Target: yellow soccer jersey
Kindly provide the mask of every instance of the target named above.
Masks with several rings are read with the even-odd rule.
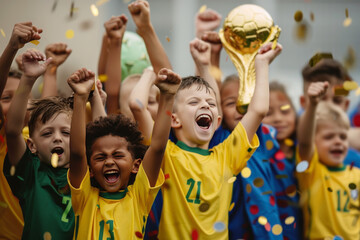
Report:
[[[9,185],[4,175],[3,170],[4,162],[7,151],[7,148],[5,136],[5,130],[3,126],[0,131],[0,239],[21,239],[23,226],[24,224],[22,212],[18,199],[13,195]],[[28,129],[27,127],[23,129],[23,136],[26,140],[28,137]]]
[[[300,203],[302,204],[304,217],[304,235],[306,239],[333,239],[335,235],[347,240],[356,240],[360,239],[360,200],[359,196],[360,182],[360,169],[355,167],[345,166],[337,168],[327,167],[319,161],[316,149],[314,155],[308,168],[305,172],[297,173],[298,180],[301,193],[301,198]],[[297,162],[302,161],[297,151]]]
[[[259,144],[256,134],[249,144],[245,130],[240,122],[230,136],[223,142],[210,150],[206,150],[197,148],[191,148],[179,141],[176,146],[173,142],[169,141],[166,148],[162,167],[166,180],[162,188],[163,200],[163,206],[159,228],[159,239],[183,240],[198,236],[198,239],[214,239],[219,240],[224,239],[228,239],[228,214],[231,201],[234,176],[238,174],[244,166]]]
[[[73,239],[84,240],[97,239],[101,240],[112,239],[138,239],[143,237],[148,214],[150,210],[155,197],[164,181],[164,177],[161,170],[155,187],[150,187],[147,176],[141,164],[134,184],[129,186],[123,191],[114,193],[100,192],[99,189],[91,186],[90,180],[89,169],[87,172],[80,186],[78,189],[71,187],[72,201],[72,205],[75,215],[75,231]]]

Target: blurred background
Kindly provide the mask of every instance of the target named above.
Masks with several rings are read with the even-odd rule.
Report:
[[[194,74],[194,65],[189,50],[189,43],[195,36],[195,14],[205,5],[221,14],[223,18],[222,23],[232,9],[243,4],[256,4],[267,10],[276,24],[282,29],[279,40],[283,47],[283,53],[271,64],[270,79],[279,81],[287,87],[288,94],[292,96],[295,106],[299,111],[299,97],[302,91],[301,69],[316,52],[331,52],[334,58],[346,65],[353,80],[359,83],[360,79],[360,65],[359,61],[360,47],[360,0],[258,0],[254,1],[222,0],[149,0],[151,12],[151,20],[176,72],[183,76]],[[32,21],[34,25],[43,29],[42,38],[38,45],[28,44],[18,52],[22,53],[29,48],[36,48],[43,52],[47,44],[57,42],[65,42],[73,51],[70,56],[58,70],[58,89],[65,95],[70,94],[70,90],[66,83],[67,77],[80,67],[86,67],[96,71],[101,44],[101,40],[104,33],[103,23],[111,17],[124,13],[129,19],[126,30],[136,32],[135,26],[126,7],[132,1],[126,0],[5,0],[0,0],[0,51],[2,52],[8,41],[15,23],[27,21]],[[221,67],[223,78],[230,74],[236,73],[236,69],[223,49],[221,59]],[[356,90],[350,92],[351,108],[355,107],[359,100]],[[294,13],[300,10],[303,14],[303,20],[297,23],[294,19]],[[33,90],[35,96],[39,95],[41,78]],[[93,3],[100,13],[95,17],[90,8]],[[72,37],[65,34],[73,33]],[[346,17],[346,8],[348,12]]]

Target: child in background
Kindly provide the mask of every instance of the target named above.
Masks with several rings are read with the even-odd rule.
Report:
[[[360,202],[359,198],[360,170],[356,167],[343,165],[344,160],[349,146],[348,137],[348,132],[350,127],[349,120],[345,112],[333,104],[320,101],[326,93],[330,84],[326,81],[324,82],[315,82],[310,84],[307,90],[307,96],[306,105],[304,113],[300,119],[298,129],[298,145],[297,160],[303,167],[297,175],[302,196],[304,218],[305,238],[308,239],[359,239],[360,235],[359,230],[359,217]]]
[[[171,111],[176,91],[182,79],[178,75],[166,69],[160,70],[155,84],[160,88],[160,97],[158,114],[155,122],[152,141],[145,154],[146,147],[142,143],[141,134],[130,120],[120,115],[101,118],[93,123],[89,124],[85,133],[85,104],[94,80],[94,73],[82,68],[73,74],[67,81],[74,91],[74,112],[71,127],[71,155],[70,167],[68,175],[68,180],[71,186],[73,206],[76,216],[76,231],[73,239],[101,239],[105,238],[116,239],[137,239],[143,236],[148,213],[159,189],[165,180],[160,168],[170,129],[171,118],[166,112]],[[136,174],[136,180],[132,186],[128,186],[130,176]],[[95,187],[91,186],[90,178],[92,178]]]
[[[159,239],[185,239],[196,236],[200,239],[227,239],[229,234],[225,230],[228,224],[228,211],[230,204],[232,189],[232,184],[228,184],[228,180],[239,173],[254,150],[259,145],[255,132],[268,109],[268,81],[268,64],[281,52],[281,47],[277,46],[275,50],[271,50],[271,44],[267,44],[260,49],[255,61],[257,76],[257,82],[253,98],[249,106],[248,113],[238,125],[233,132],[226,140],[209,151],[208,146],[211,139],[221,120],[217,108],[215,94],[207,82],[200,78],[190,77],[184,79],[178,90],[172,116],[172,127],[178,140],[176,144],[169,141],[165,153],[165,157],[162,168],[167,178],[165,185],[162,189],[164,203],[160,222]],[[223,230],[218,231],[214,230],[214,224],[219,224]]]
[[[351,80],[345,68],[337,61],[333,59],[324,58],[319,61],[316,65],[312,67],[308,64],[304,67],[302,71],[303,81],[303,94],[300,98],[300,102],[303,109],[304,109],[307,103],[307,90],[309,86],[312,82],[316,82],[320,81],[329,83],[329,87],[326,93],[322,97],[322,101],[326,101],[331,102],[341,107],[345,113],[348,109],[349,101],[345,93],[338,93],[337,89],[343,90],[343,85],[346,80]],[[348,154],[344,160],[344,164],[348,164],[360,167],[360,159],[359,150],[358,137],[360,133],[360,128],[355,127],[351,127],[349,133],[349,144]]]
[[[1,204],[0,209],[0,239],[20,239],[21,237],[24,223],[22,214],[18,199],[12,194],[10,187],[4,175],[3,169],[4,165],[4,160],[7,152],[7,148],[4,124],[8,110],[16,90],[19,84],[21,76],[21,73],[15,70],[10,70],[11,65],[14,58],[19,49],[23,47],[27,43],[33,40],[39,40],[42,30],[32,25],[32,22],[24,22],[15,24],[9,41],[0,58],[0,95],[1,97],[0,102],[1,106],[0,110],[1,120],[0,127],[0,189],[0,200]]]

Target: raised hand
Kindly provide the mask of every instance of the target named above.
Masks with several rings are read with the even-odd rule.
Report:
[[[85,68],[81,68],[74,73],[69,77],[67,81],[69,85],[76,95],[83,96],[87,98],[94,84],[95,78],[95,73]]]
[[[200,39],[202,38],[203,33],[207,32],[208,31],[213,31],[217,29],[220,25],[221,21],[221,15],[215,11],[211,9],[206,9],[205,11],[200,13],[198,12],[195,17],[196,37]]]
[[[37,78],[44,73],[47,67],[47,66],[52,60],[51,58],[47,59],[46,59],[45,55],[40,52],[36,50],[32,49],[33,50],[29,50],[22,55],[22,60],[24,75],[31,78]]]
[[[163,68],[159,71],[156,81],[155,79],[155,84],[160,90],[161,94],[176,94],[177,90],[180,85],[182,79],[181,78],[179,75],[168,69],[164,68]]]
[[[146,28],[151,24],[150,19],[150,7],[148,1],[138,0],[128,5],[128,9],[132,17],[134,22],[136,25],[138,30],[141,30]]]
[[[202,34],[201,39],[202,40],[208,43],[210,43],[211,47],[211,50],[212,54],[217,55],[219,55],[222,48],[222,43],[221,41],[218,33],[214,31],[207,31]]]
[[[193,58],[196,64],[205,65],[210,65],[211,47],[212,46],[208,43],[197,38],[196,38],[190,42],[190,51]]]
[[[307,95],[309,98],[311,104],[316,104],[320,102],[321,98],[325,95],[329,85],[329,82],[312,82],[309,86],[307,91]]]
[[[40,37],[40,33],[42,33],[42,29],[40,29],[32,25],[32,22],[26,22],[22,23],[18,23],[14,25],[13,31],[10,40],[10,44],[13,48],[17,50],[21,48],[27,43],[33,40],[38,40],[42,37]]]
[[[282,45],[278,43],[277,44],[275,49],[272,49],[272,44],[274,44],[270,42],[266,44],[262,46],[261,46],[256,57],[255,58],[255,62],[264,61],[268,64],[269,64],[281,53],[282,49]]]
[[[68,48],[67,44],[63,43],[53,43],[48,45],[47,45],[45,49],[45,53],[47,58],[51,57],[53,60],[51,64],[57,67],[63,63],[68,57],[71,53],[73,51],[69,48]]]
[[[104,24],[107,36],[110,39],[120,39],[120,41],[123,37],[126,29],[126,25],[128,20],[126,16],[122,14],[122,15],[114,17],[112,17],[107,21]]]

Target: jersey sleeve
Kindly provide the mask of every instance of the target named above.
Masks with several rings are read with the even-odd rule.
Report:
[[[69,172],[68,170],[67,178],[71,191],[72,205],[75,215],[77,215],[82,212],[86,204],[87,198],[88,200],[91,192],[91,185],[89,169],[87,169],[87,171],[81,183],[79,188],[76,188],[72,186],[69,178]]]
[[[13,177],[10,172],[12,167],[10,163],[8,157],[8,153],[5,158],[3,171],[6,178],[13,193],[17,198],[22,199],[25,197],[25,192],[33,186],[35,179],[35,172],[37,168],[38,168],[40,164],[39,159],[32,154],[28,147],[27,147],[23,155],[15,168],[15,172]]]
[[[316,175],[316,170],[319,169],[319,160],[318,153],[316,148],[314,148],[314,152],[311,160],[307,162],[309,163],[309,164],[306,170],[299,172],[298,170],[296,173],[296,177],[298,178],[299,184],[300,189],[305,189],[307,188],[313,183],[315,175]],[[296,153],[296,163],[298,164],[303,161],[300,156],[298,147],[297,146]]]
[[[225,141],[217,146],[213,148],[213,151],[217,152],[219,155],[218,159],[225,159],[227,167],[228,165],[235,176],[240,172],[242,168],[246,166],[247,161],[252,155],[255,151],[259,145],[259,139],[255,133],[250,143],[248,137],[244,128],[241,122],[239,122],[233,131]]]
[[[138,171],[135,181],[131,190],[138,200],[139,207],[140,206],[144,206],[146,210],[147,213],[150,212],[153,203],[160,188],[164,182],[165,180],[163,173],[163,172],[160,168],[160,170],[157,181],[154,187],[151,187],[144,169],[143,168],[142,164],[141,164]]]

